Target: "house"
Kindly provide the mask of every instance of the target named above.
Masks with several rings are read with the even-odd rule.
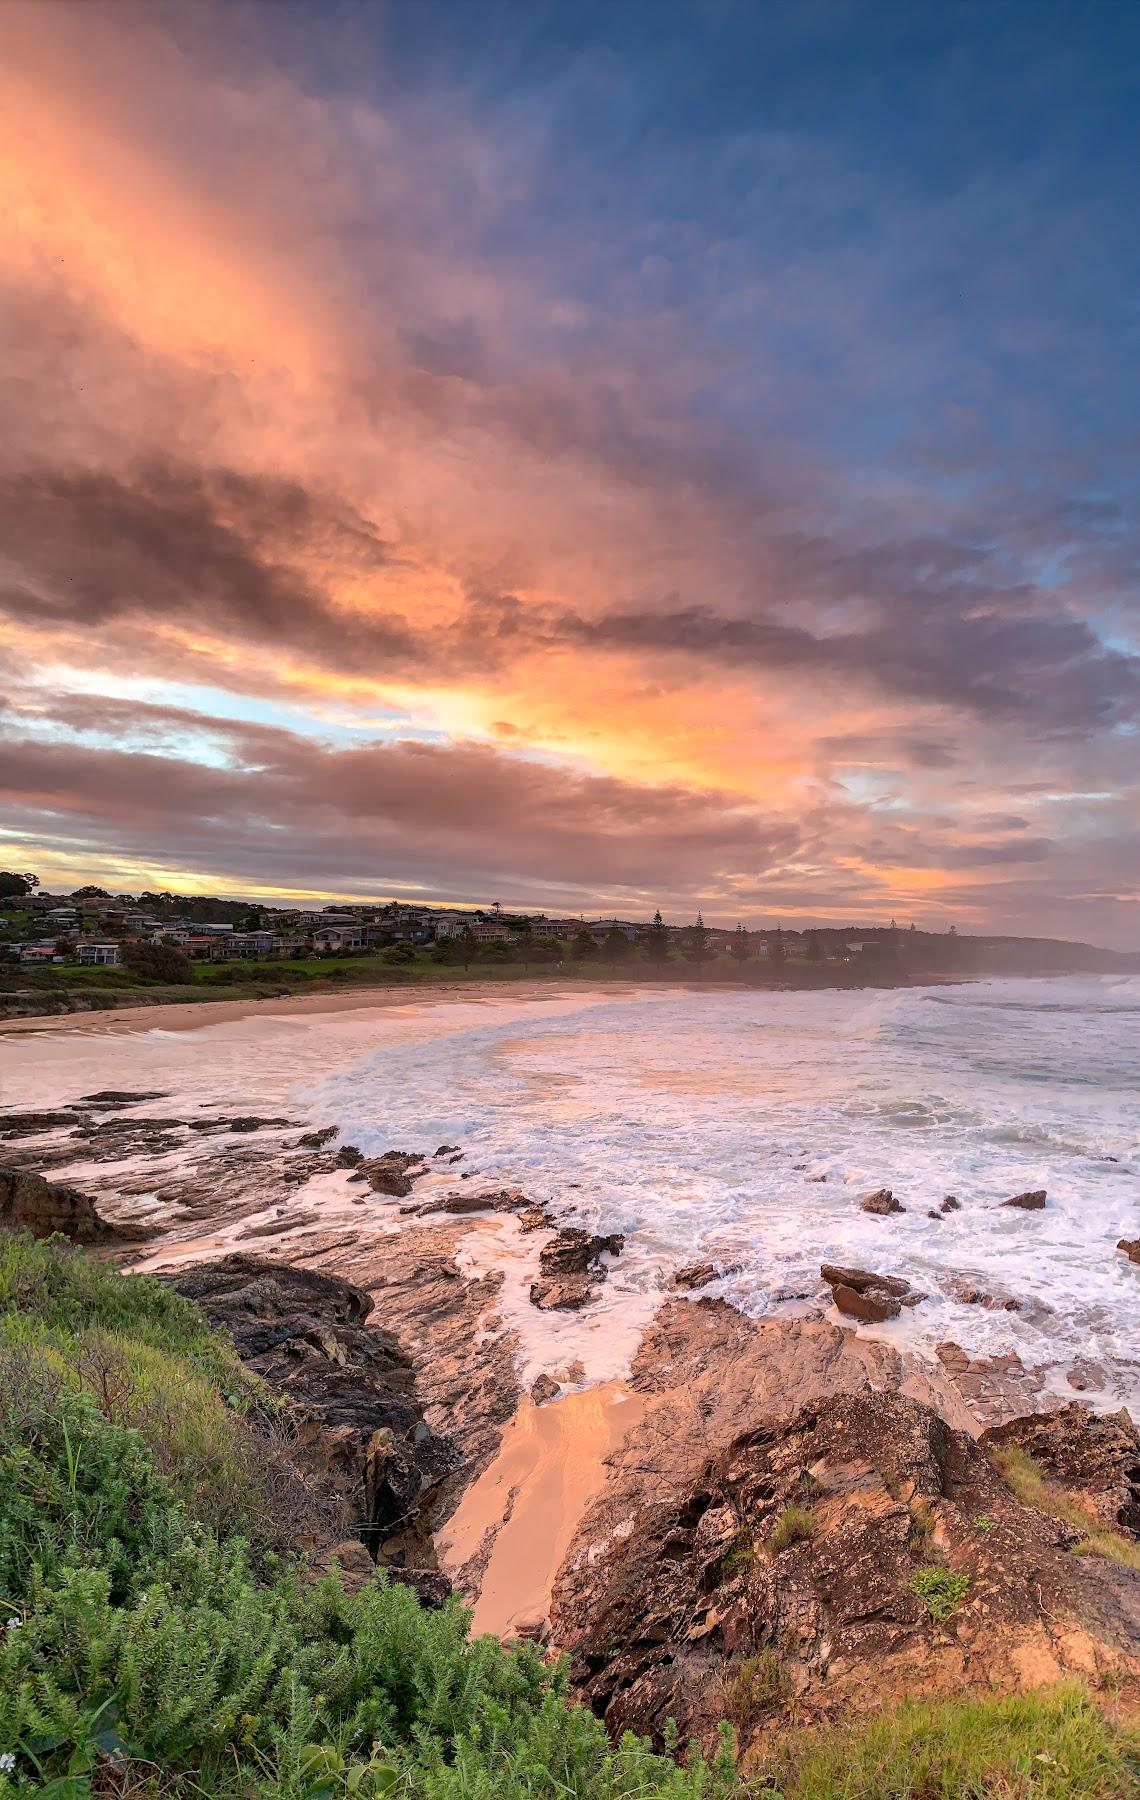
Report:
[[[63,962],[64,958],[56,952],[55,940],[23,944],[17,948],[21,963],[44,963]]]
[[[308,941],[314,951],[321,952],[341,953],[359,950],[364,947],[364,928],[361,924],[322,926],[308,934]]]
[[[472,935],[477,943],[509,940],[511,934],[507,925],[498,918],[472,919],[471,924]]]
[[[121,962],[121,951],[119,943],[111,941],[91,941],[79,943],[77,953],[79,963],[85,966],[119,966]]]

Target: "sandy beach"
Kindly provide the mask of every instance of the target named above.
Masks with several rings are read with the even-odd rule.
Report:
[[[506,998],[524,1001],[556,997],[571,987],[548,979],[498,981],[492,979],[461,983],[441,982],[414,986],[374,986],[345,992],[327,991],[253,999],[204,1001],[71,1012],[0,1020],[0,1033],[73,1031],[111,1035],[153,1030],[189,1031],[256,1018],[282,1018],[357,1013],[363,1010],[403,1008],[461,1001],[477,1002]],[[615,994],[637,991],[632,983],[615,984]]]

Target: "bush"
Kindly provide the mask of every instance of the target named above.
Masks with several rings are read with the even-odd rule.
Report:
[[[174,984],[187,984],[194,980],[192,963],[176,946],[126,938],[121,946],[121,957],[124,965],[137,976],[143,979]]]

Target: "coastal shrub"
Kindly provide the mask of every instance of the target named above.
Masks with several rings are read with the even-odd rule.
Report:
[[[590,1711],[568,1704],[566,1670],[548,1667],[533,1645],[505,1648],[492,1638],[470,1639],[468,1612],[457,1602],[425,1612],[412,1590],[377,1577],[357,1593],[346,1593],[336,1570],[316,1577],[302,1560],[259,1553],[231,1523],[245,1507],[245,1473],[212,1456],[218,1417],[245,1423],[224,1390],[245,1401],[249,1383],[194,1309],[157,1283],[83,1261],[62,1246],[0,1240],[0,1798],[37,1791],[65,1800],[96,1793],[237,1797],[401,1793],[424,1800],[513,1800],[555,1792],[585,1800],[661,1795],[673,1800],[720,1800],[736,1781],[728,1754],[683,1769],[631,1737],[615,1748]],[[147,1438],[156,1416],[169,1424],[165,1442]],[[232,1478],[236,1497],[228,1513],[223,1491]]]
[[[970,1577],[963,1573],[955,1573],[941,1564],[929,1563],[917,1570],[908,1584],[910,1591],[919,1598],[936,1621],[943,1622],[957,1610],[969,1590]]]
[[[990,1460],[1017,1499],[1073,1528],[1082,1535],[1072,1547],[1074,1554],[1100,1557],[1134,1569],[1140,1569],[1140,1544],[1105,1525],[1099,1517],[1052,1483],[1036,1460],[1020,1446],[996,1444],[989,1447]]]
[[[1067,1686],[1026,1696],[967,1698],[936,1702],[911,1701],[848,1730],[793,1734],[780,1742],[756,1774],[756,1791],[772,1800],[904,1800],[1134,1800],[1140,1785],[1140,1733],[1133,1727],[1113,1726],[1079,1686]]]
[[[769,1549],[774,1553],[778,1553],[798,1542],[811,1540],[815,1532],[815,1521],[811,1510],[791,1503],[783,1509],[769,1540]]]

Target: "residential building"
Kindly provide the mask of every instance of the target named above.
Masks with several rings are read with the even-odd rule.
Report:
[[[90,941],[78,943],[77,954],[79,963],[86,966],[119,966],[121,962],[121,949],[119,943],[112,941]]]

